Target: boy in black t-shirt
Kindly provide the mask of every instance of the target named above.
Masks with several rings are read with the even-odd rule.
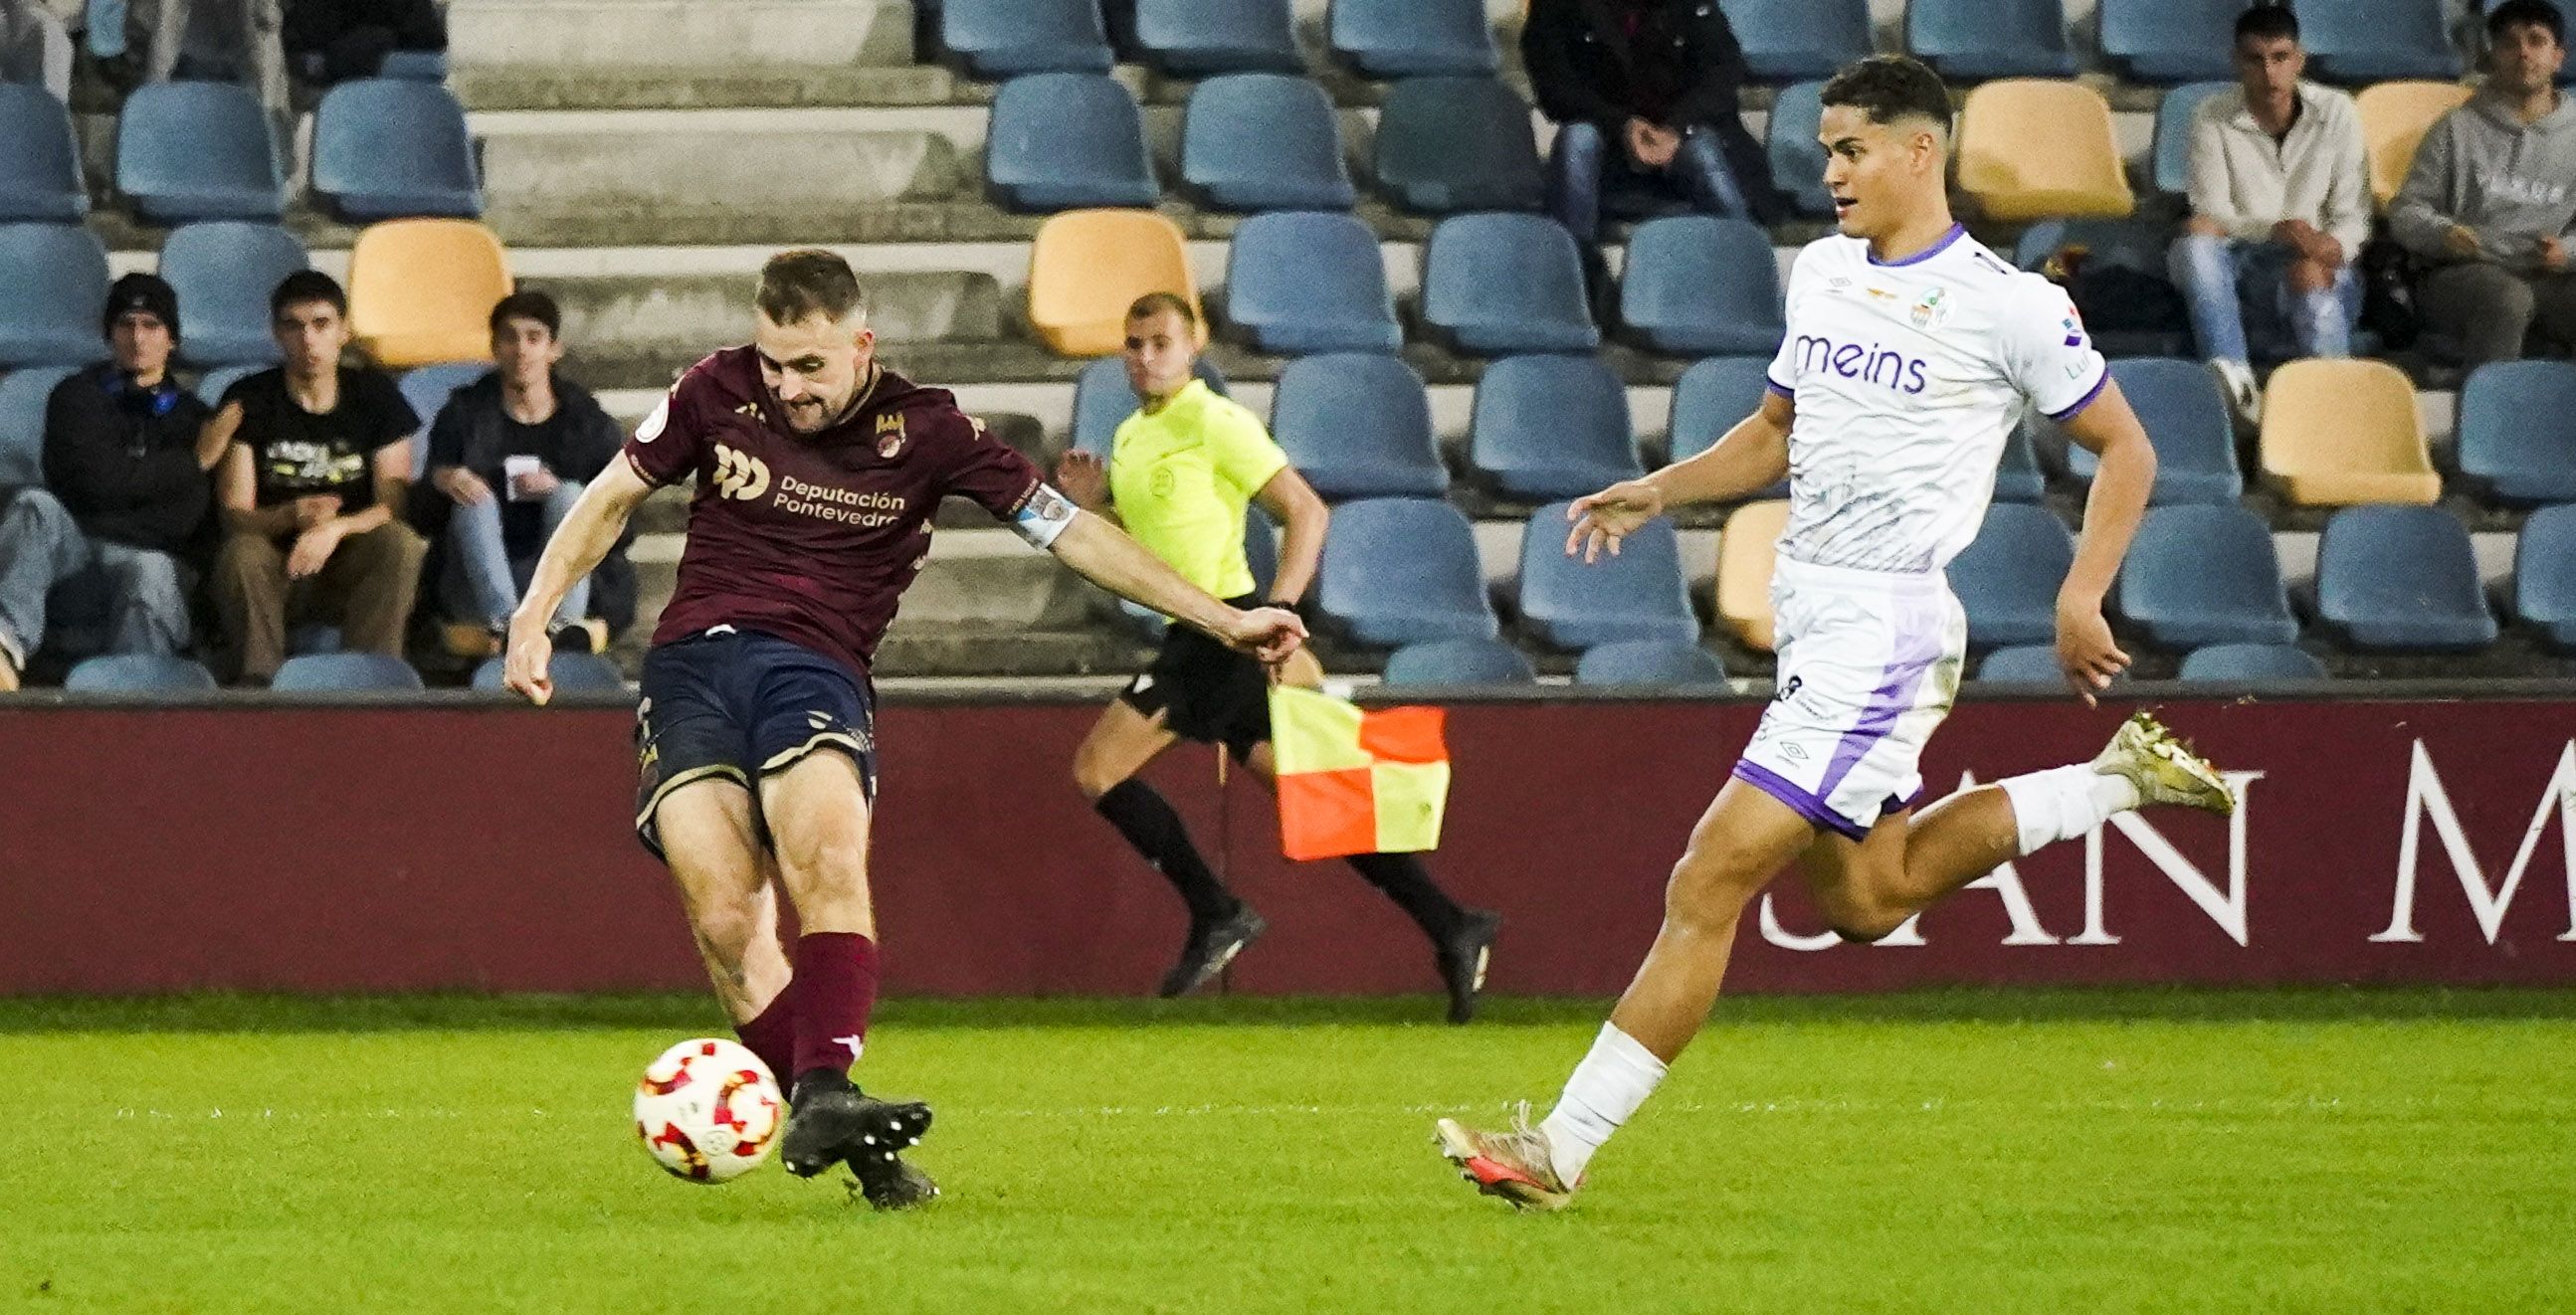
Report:
[[[426,543],[398,518],[412,469],[411,446],[420,422],[389,377],[370,368],[339,365],[349,337],[345,295],[335,279],[305,270],[283,280],[272,297],[272,327],[286,364],[237,381],[207,425],[209,442],[226,449],[217,471],[217,499],[227,534],[212,579],[214,602],[243,684],[265,684],[283,663],[288,625],[309,620],[336,621],[346,649],[400,655]]]

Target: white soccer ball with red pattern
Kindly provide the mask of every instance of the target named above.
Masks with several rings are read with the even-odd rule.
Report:
[[[763,1062],[748,1049],[730,1040],[703,1038],[675,1044],[647,1067],[637,1087],[634,1110],[638,1136],[645,1150],[669,1173],[696,1183],[723,1183],[748,1172],[766,1160],[783,1124],[786,1106],[772,1075]]]

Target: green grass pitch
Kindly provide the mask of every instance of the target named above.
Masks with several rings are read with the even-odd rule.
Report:
[[[1430,1149],[1435,1115],[1498,1119],[1510,1100],[1547,1101],[1598,1025],[1600,1005],[1500,1001],[1471,1029],[1429,1025],[1430,1001],[895,1004],[880,1014],[863,1077],[935,1103],[940,1122],[918,1155],[947,1191],[927,1212],[881,1216],[772,1166],[716,1189],[666,1179],[634,1145],[626,1108],[636,1072],[668,1042],[718,1029],[711,1005],[693,998],[0,1003],[0,1060],[12,1110],[0,1197],[0,1311],[522,1311],[1133,1311],[2531,1311],[2576,1306],[2576,993],[2116,991],[1731,1001],[1644,1114],[1594,1162],[1593,1183],[1571,1213],[1522,1217],[1470,1192]]]

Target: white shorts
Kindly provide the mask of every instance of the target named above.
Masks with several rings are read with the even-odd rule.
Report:
[[[1966,652],[1966,618],[1941,573],[1899,574],[1810,565],[1778,559],[1771,587],[1778,652],[1777,692],[1733,774],[1787,804],[1816,825],[1858,840],[1885,814],[1911,806],[1923,789],[1919,766],[1923,748],[1954,702]]]

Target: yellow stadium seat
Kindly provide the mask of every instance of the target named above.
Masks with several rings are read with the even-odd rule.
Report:
[[[1790,504],[1784,500],[1749,503],[1735,509],[1722,526],[1716,584],[1716,614],[1738,641],[1748,647],[1765,652],[1775,649],[1774,624],[1770,596],[1776,542],[1787,524]]]
[[[505,252],[496,234],[478,222],[458,219],[405,219],[377,224],[362,231],[352,249],[347,287],[353,340],[376,364],[389,369],[490,358],[489,316],[494,304],[513,290]]]
[[[2260,451],[2261,469],[2294,505],[2337,506],[2378,503],[2433,504],[2440,498],[2440,480],[2432,465],[2413,386],[2399,369],[2378,361],[2308,359],[2285,364],[2272,374],[2263,400]]]
[[[1108,355],[1123,349],[1125,313],[1134,299],[1154,291],[1176,293],[1199,311],[1200,297],[1191,274],[1182,233],[1172,221],[1151,210],[1098,209],[1062,212],[1045,221],[1033,243],[1029,287],[1029,319],[1042,341],[1057,354],[1076,357]],[[1204,340],[1205,315],[1198,316]]]
[[[1960,188],[1977,199],[1986,217],[2006,223],[2049,218],[2119,218],[2131,215],[2136,203],[2114,135],[2110,106],[2098,92],[2072,81],[2008,79],[1981,84],[1968,94],[1959,120],[1958,173]]]
[[[2472,88],[2452,82],[2398,81],[2373,85],[2357,93],[2356,101],[2368,154],[2371,190],[2383,210],[2401,189],[2421,141],[2435,121],[2470,100]]]

